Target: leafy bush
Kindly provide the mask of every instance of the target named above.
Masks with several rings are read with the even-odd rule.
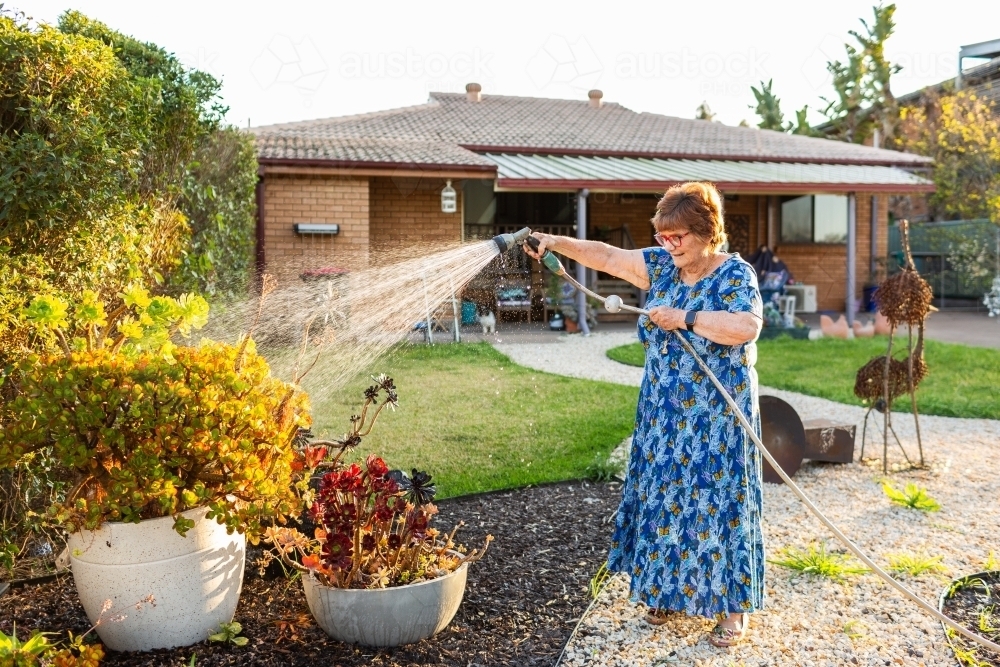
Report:
[[[252,259],[252,232],[256,167],[251,139],[221,125],[225,110],[218,97],[221,84],[210,75],[184,67],[177,58],[158,46],[138,41],[74,11],[60,17],[60,29],[28,22],[23,16],[0,11],[0,187],[0,369],[8,367],[34,341],[18,316],[28,295],[45,293],[75,302],[86,289],[97,291],[106,303],[133,281],[174,293],[193,290],[214,293],[220,284],[242,287]]]
[[[85,645],[80,641],[73,641],[69,647],[61,648],[49,641],[47,633],[35,632],[24,642],[16,637],[16,627],[9,636],[0,631],[0,664],[4,667],[39,667],[51,665],[55,667],[97,667],[105,655],[102,645]]]
[[[223,297],[243,296],[252,277],[255,246],[257,163],[255,146],[251,136],[234,128],[223,128],[208,136],[196,153],[186,178],[178,205],[187,215],[191,228],[191,245],[183,252],[181,264],[170,283],[180,288]]]
[[[114,310],[120,292],[134,282],[173,294],[237,282],[250,263],[253,192],[256,170],[246,139],[220,127],[225,110],[218,98],[220,83],[205,73],[183,67],[175,56],[156,46],[137,41],[73,11],[61,16],[59,28],[35,23],[0,6],[0,284],[0,401],[12,401],[18,392],[17,361],[30,353],[48,355],[57,352],[55,336],[38,336],[21,314],[32,294],[48,294],[74,303],[89,289]],[[0,472],[0,498],[18,499],[5,505],[0,532],[0,558],[9,567],[15,544],[24,545],[43,494],[20,495],[19,474]],[[65,475],[57,466],[35,471],[28,489],[48,489],[57,495]]]
[[[37,235],[41,230],[63,228],[97,217],[118,203],[141,166],[140,149],[147,139],[150,108],[148,99],[137,91],[128,74],[109,49],[91,39],[65,34],[44,24],[33,28],[13,15],[0,15],[0,41],[3,45],[0,69],[0,165],[0,232],[13,250],[38,249]]]
[[[11,580],[37,572],[33,565],[45,565],[55,554],[60,537],[47,523],[44,516],[49,506],[63,497],[69,485],[68,475],[57,468],[48,451],[38,451],[23,457],[10,468],[0,470],[0,566]],[[15,573],[15,566],[28,556],[33,556],[36,560],[26,562],[27,567]]]
[[[105,46],[128,74],[130,82],[142,91],[150,106],[150,123],[141,148],[142,161],[136,184],[141,194],[160,196],[172,204],[180,192],[185,175],[198,148],[220,125],[226,109],[219,99],[220,82],[207,73],[185,67],[178,58],[161,47],[124,34],[77,11],[68,11],[59,17],[59,30],[64,34],[82,37]]]
[[[8,367],[34,341],[19,314],[30,294],[48,293],[74,301],[88,288],[108,300],[132,282],[157,283],[175,267],[189,235],[186,219],[161,197],[142,192],[138,178],[146,164],[144,153],[157,120],[154,94],[129,75],[108,46],[83,36],[69,35],[45,25],[33,27],[21,17],[0,13],[0,132],[0,276],[0,370]]]
[[[19,364],[19,395],[2,409],[6,427],[0,435],[0,467],[12,467],[25,455],[49,449],[53,458],[75,474],[75,482],[64,501],[51,504],[48,514],[71,531],[96,528],[105,520],[133,522],[155,517],[175,516],[175,528],[182,536],[193,524],[178,513],[207,505],[210,517],[256,541],[264,522],[281,521],[300,504],[302,459],[293,445],[298,432],[310,424],[307,396],[295,387],[271,377],[266,361],[257,354],[249,337],[236,346],[206,340],[194,347],[173,345],[171,338],[176,331],[186,335],[207,320],[207,304],[199,297],[151,297],[139,287],[122,294],[124,305],[108,315],[94,293],[87,293],[71,314],[66,303],[54,298],[36,298],[24,315],[39,327],[39,335],[54,337],[63,354],[29,357]],[[71,319],[80,336],[67,337]]]
[[[143,196],[154,196],[182,212],[191,226],[191,242],[183,251],[179,271],[165,278],[172,291],[196,291],[213,295],[243,295],[253,257],[257,163],[252,137],[224,124],[225,107],[220,98],[221,82],[205,72],[185,67],[178,58],[161,47],[124,34],[77,11],[68,11],[59,18],[59,28],[65,33],[85,36],[106,44],[139,87],[154,101],[150,130],[142,147],[143,167],[137,182]]]

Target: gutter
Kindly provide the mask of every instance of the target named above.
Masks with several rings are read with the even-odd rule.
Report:
[[[424,173],[455,172],[476,174],[478,178],[485,178],[497,171],[496,164],[460,164],[409,162],[388,162],[314,159],[299,159],[258,157],[258,164],[268,171],[273,171],[278,167],[317,168],[343,170],[345,174],[373,175],[361,172],[372,171],[388,175],[403,170],[419,171]]]
[[[713,181],[714,185],[727,194],[847,194],[851,192],[889,193],[894,194],[927,193],[935,190],[934,184],[825,183],[733,182]],[[662,192],[672,186],[685,181],[615,180],[582,179],[578,180],[548,179],[498,179],[495,188],[496,192],[513,191],[564,192],[585,189],[595,192]]]

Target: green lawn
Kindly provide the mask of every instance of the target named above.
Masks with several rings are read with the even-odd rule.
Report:
[[[757,369],[760,384],[851,404],[860,404],[853,392],[856,370],[873,357],[885,353],[887,342],[884,337],[851,340],[823,339],[812,341],[781,337],[777,339],[759,341]],[[928,341],[924,355],[930,371],[916,393],[921,414],[1000,419],[1000,350]],[[606,354],[613,360],[628,364],[641,366],[644,362],[644,349],[637,343],[611,349]],[[897,410],[909,410],[909,400],[905,399],[894,404]],[[895,346],[905,345],[905,339],[896,338]]]
[[[607,455],[632,429],[638,393],[637,388],[552,375],[517,366],[487,344],[407,345],[375,366],[375,372],[384,372],[396,379],[401,405],[395,412],[384,410],[372,433],[356,452],[357,459],[373,451],[383,456],[391,467],[426,469],[438,485],[440,498],[582,477],[597,455]],[[346,431],[349,416],[358,411],[367,382],[362,378],[348,388],[328,394],[314,389],[310,391],[316,436],[339,436]],[[322,377],[322,368],[316,368],[313,377]]]

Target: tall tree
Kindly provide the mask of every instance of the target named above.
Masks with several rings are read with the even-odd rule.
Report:
[[[849,31],[862,48],[866,70],[864,82],[871,105],[872,122],[879,131],[879,139],[875,147],[880,147],[885,142],[891,142],[895,137],[899,121],[899,108],[891,89],[891,76],[903,69],[900,65],[889,62],[885,55],[885,44],[895,31],[894,15],[896,8],[895,4],[873,7],[874,20],[870,25],[862,18],[863,32]]]
[[[822,98],[828,105],[821,111],[830,121],[834,129],[833,133],[836,137],[849,142],[859,142],[863,140],[862,124],[864,119],[861,113],[863,107],[869,100],[869,89],[865,84],[866,67],[863,53],[850,44],[845,44],[847,55],[846,64],[838,60],[827,63],[827,68],[833,78],[832,84],[836,95],[835,99]]]
[[[714,121],[716,114],[711,109],[707,101],[703,101],[697,108],[695,118],[701,120]]]
[[[822,133],[814,129],[809,123],[807,119],[809,105],[804,105],[802,109],[795,111],[796,119],[795,123],[789,122],[786,127],[786,131],[794,134],[806,136],[813,136],[815,137],[822,136]]]
[[[784,116],[780,107],[780,99],[772,92],[773,78],[766,83],[761,80],[759,91],[756,87],[750,86],[757,103],[754,109],[760,120],[757,126],[761,129],[785,131]]]
[[[885,55],[885,44],[895,31],[894,15],[896,8],[895,4],[881,5],[872,8],[874,18],[871,23],[860,18],[864,31],[849,30],[855,44],[845,43],[846,61],[828,61],[827,68],[833,77],[834,99],[823,98],[827,105],[823,112],[830,121],[836,138],[857,143],[863,142],[877,129],[879,146],[894,139],[899,121],[898,104],[891,90],[891,76],[901,70],[901,66],[889,62]]]

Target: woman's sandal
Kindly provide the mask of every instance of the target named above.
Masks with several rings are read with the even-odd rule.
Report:
[[[659,626],[665,624],[668,620],[668,612],[664,610],[650,608],[644,616],[644,620],[650,625]]]
[[[718,624],[714,627],[709,636],[709,641],[713,646],[720,647],[729,647],[740,643],[747,635],[749,620],[747,612],[741,615],[742,624],[738,629],[734,628],[726,628]]]

